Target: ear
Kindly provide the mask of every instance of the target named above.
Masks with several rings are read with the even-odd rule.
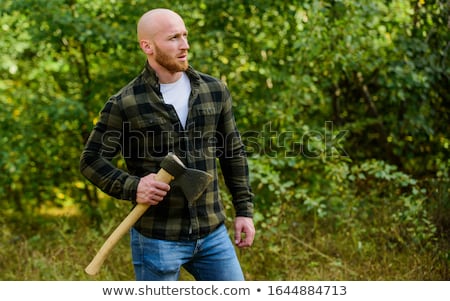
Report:
[[[151,42],[148,40],[140,40],[140,46],[143,52],[148,55],[153,54],[153,48]]]

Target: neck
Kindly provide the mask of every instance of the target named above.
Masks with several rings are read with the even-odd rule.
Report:
[[[180,79],[183,73],[182,71],[178,72],[172,72],[164,68],[157,64],[152,64],[150,61],[149,63],[152,68],[156,73],[161,84],[169,84],[175,82]]]

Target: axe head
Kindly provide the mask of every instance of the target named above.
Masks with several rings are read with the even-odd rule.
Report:
[[[161,163],[160,167],[170,174],[174,177],[174,182],[180,187],[184,194],[186,198],[189,202],[193,202],[201,196],[206,188],[212,180],[213,176],[208,173],[204,171],[195,169],[187,168],[179,158],[173,153],[169,153],[164,159]]]

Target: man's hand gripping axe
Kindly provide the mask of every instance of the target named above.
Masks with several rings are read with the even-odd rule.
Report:
[[[184,194],[188,201],[190,202],[194,201],[200,197],[207,186],[211,181],[213,177],[204,171],[187,168],[178,157],[171,153],[169,153],[160,164],[161,169],[158,172],[155,177],[156,180],[169,184],[172,180],[176,179]],[[146,211],[151,206],[148,204],[142,204],[138,203],[108,238],[91,262],[85,269],[85,272],[90,275],[96,275],[99,271],[103,263],[113,248],[117,243],[129,230],[135,223]]]

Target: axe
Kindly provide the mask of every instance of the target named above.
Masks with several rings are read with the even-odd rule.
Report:
[[[187,200],[190,202],[194,201],[199,198],[213,178],[211,175],[203,171],[187,168],[177,156],[170,152],[163,160],[160,165],[161,168],[158,172],[155,177],[156,180],[164,182],[168,184],[175,179],[181,188]],[[129,230],[135,223],[146,211],[151,206],[148,204],[143,204],[139,203],[132,210],[112,233],[104,243],[91,262],[85,269],[85,272],[90,275],[96,275],[99,271],[103,263],[112,249],[117,243]]]

